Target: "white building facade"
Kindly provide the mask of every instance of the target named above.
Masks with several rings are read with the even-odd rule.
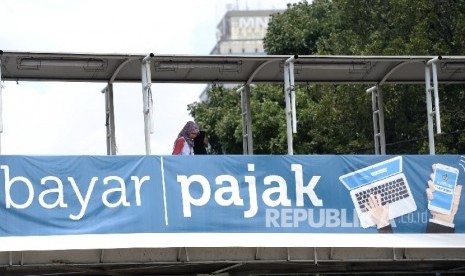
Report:
[[[265,37],[271,14],[278,12],[277,10],[233,10],[227,12],[217,27],[217,43],[211,52],[211,54],[219,54],[223,55],[232,54],[249,54],[253,55],[260,54],[265,54],[263,43],[263,38]]]

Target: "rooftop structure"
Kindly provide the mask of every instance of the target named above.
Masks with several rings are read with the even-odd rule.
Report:
[[[211,54],[219,54],[223,55],[228,54],[265,54],[263,43],[263,38],[265,37],[271,14],[278,12],[277,10],[233,10],[227,12],[217,27],[217,43],[211,52]]]
[[[210,54],[215,55],[265,55],[263,40],[265,36],[270,18],[272,13],[280,12],[280,10],[231,10],[225,13],[223,18],[217,26],[217,42]],[[210,86],[207,86],[202,92],[199,97],[201,101],[206,101],[207,97],[206,93]],[[238,84],[230,84],[224,84],[228,89],[233,87]]]

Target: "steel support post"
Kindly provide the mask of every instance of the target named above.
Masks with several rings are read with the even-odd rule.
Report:
[[[425,74],[426,92],[427,114],[428,131],[429,145],[429,154],[434,155],[435,153],[434,131],[433,126],[433,121],[432,116],[434,115],[432,107],[431,85],[430,80],[430,70],[428,66],[425,66]]]
[[[373,121],[374,138],[375,148],[375,154],[386,154],[385,128],[384,125],[384,109],[383,96],[381,86],[377,85],[367,90],[367,93],[372,93],[372,99]]]
[[[151,76],[150,61],[154,54],[149,54],[142,60],[141,65],[141,78],[142,84],[143,104],[144,126],[145,141],[146,155],[151,155],[151,150],[150,135],[153,131],[151,124],[152,119],[151,116],[152,105],[151,84]]]
[[[243,154],[248,155],[253,155],[253,147],[252,124],[252,119],[250,103],[250,85],[246,84],[245,86],[239,89],[239,91],[241,94],[241,104],[242,116],[243,138]]]
[[[296,119],[295,100],[294,77],[294,62],[299,56],[293,56],[285,61],[284,66],[284,89],[286,109],[285,111],[286,113],[287,138],[288,146],[288,154],[293,156],[293,133],[297,133],[296,126]]]
[[[427,114],[428,129],[429,147],[429,153],[434,156],[435,152],[434,131],[433,119],[434,115],[436,119],[436,125],[437,133],[440,134],[441,130],[439,104],[438,88],[437,73],[436,63],[443,58],[439,56],[435,58],[428,61],[425,66],[425,76],[426,92]],[[431,91],[435,92],[434,93],[435,108],[433,111],[432,96]],[[431,74],[432,72],[433,83],[433,87],[431,87]]]
[[[3,79],[2,74],[2,60],[1,58],[3,53],[4,52],[0,51],[0,155],[2,152],[2,142],[3,124],[3,90],[2,79]]]
[[[431,64],[432,72],[433,86],[435,107],[434,114],[435,112],[437,134],[441,134],[442,132],[441,128],[440,111],[439,100],[438,89],[437,70],[437,62],[432,62]]]
[[[114,112],[113,89],[113,85],[110,81],[107,86],[104,90],[105,96],[106,121],[105,123],[106,127],[106,135],[107,155],[116,155],[116,141],[114,116]]]
[[[1,54],[3,53],[0,53],[0,155],[1,153],[1,135],[3,132],[3,95],[3,90],[2,92],[3,87],[1,82],[2,80],[2,73],[1,69],[2,67]]]

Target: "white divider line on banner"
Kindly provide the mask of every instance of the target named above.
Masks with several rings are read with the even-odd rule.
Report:
[[[160,157],[161,167],[160,165],[161,170],[162,182],[163,192],[164,210],[165,221],[165,225],[168,225],[167,205],[166,194],[166,187],[165,182],[164,167],[163,158],[162,156]]]

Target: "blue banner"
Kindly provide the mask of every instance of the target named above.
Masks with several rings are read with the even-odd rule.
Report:
[[[465,157],[457,155],[406,155],[402,156],[370,155],[312,155],[308,156],[55,156],[0,156],[0,167],[0,237],[97,234],[156,233],[375,233],[379,232],[416,234],[427,233],[465,233],[465,203],[461,188],[465,178]]]

